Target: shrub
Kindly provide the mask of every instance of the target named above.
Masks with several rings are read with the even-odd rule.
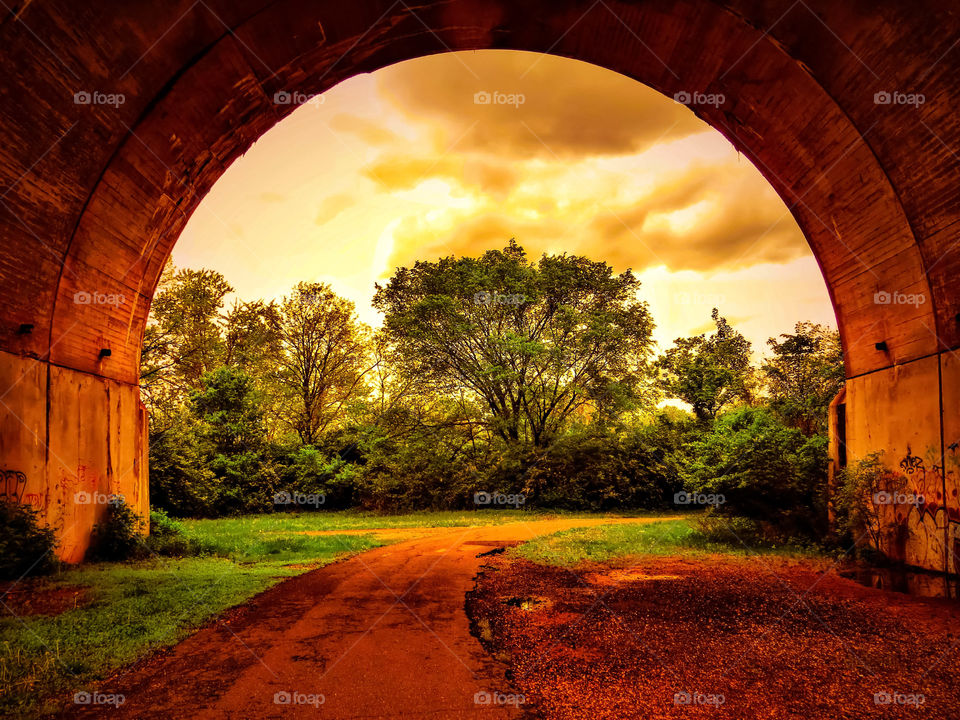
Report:
[[[692,492],[724,495],[725,503],[719,506],[719,511],[727,515],[737,515],[756,521],[765,527],[771,538],[797,537],[822,538],[826,532],[826,490],[827,438],[817,435],[809,437],[788,426],[770,410],[762,408],[741,408],[718,417],[710,431],[687,445],[691,460],[686,476],[686,488]]]
[[[698,518],[696,522],[697,533],[705,540],[711,543],[728,544],[740,549],[744,545],[752,547],[762,543],[766,540],[764,531],[759,523],[754,520],[742,517],[729,517],[712,512],[708,512]]]
[[[881,459],[882,452],[874,452],[847,466],[838,474],[837,509],[837,523],[840,530],[845,534],[848,541],[857,542],[866,537],[870,546],[865,554],[869,554],[874,561],[880,560],[884,554],[884,546],[890,551],[905,542],[908,527],[905,517],[897,514],[892,506],[879,504],[875,500],[876,495],[882,493],[899,493],[907,490],[907,480],[902,474],[893,472],[884,466]]]
[[[602,511],[631,508],[664,508],[680,488],[680,455],[682,451],[683,426],[661,417],[651,423],[620,432],[595,430],[570,433],[560,438],[545,452],[523,458],[523,486],[516,491],[532,493],[530,503],[538,506],[571,509]]]
[[[26,574],[37,575],[49,573],[57,567],[57,559],[55,554],[56,540],[53,529],[41,525],[38,511],[26,505],[0,501],[0,580],[18,579]]]
[[[105,520],[94,525],[90,547],[85,559],[96,561],[119,561],[147,556],[148,552],[142,533],[145,524],[143,519],[137,514],[121,499],[108,505]]]
[[[197,543],[187,538],[184,534],[182,525],[173,519],[163,510],[153,510],[150,514],[150,533],[145,543],[150,552],[162,556],[183,557],[198,554],[201,550]]]

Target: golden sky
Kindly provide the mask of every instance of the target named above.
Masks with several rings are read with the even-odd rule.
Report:
[[[819,267],[790,213],[760,173],[721,136],[682,105],[626,77],[575,60],[523,52],[490,50],[433,55],[350,79],[298,108],[263,137],[223,175],[188,223],[172,254],[177,266],[214,268],[223,273],[242,299],[280,297],[300,280],[324,281],[355,302],[361,319],[376,326],[380,320],[370,305],[374,283],[388,278],[395,267],[450,254],[476,255],[516,237],[532,257],[565,251],[608,261],[618,272],[631,267],[641,280],[657,326],[655,337],[664,348],[676,337],[706,331],[714,304],[762,351],[768,336],[789,331],[798,319],[836,325]]]

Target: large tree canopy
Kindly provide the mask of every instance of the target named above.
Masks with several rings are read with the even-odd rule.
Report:
[[[572,255],[545,255],[536,262],[529,262],[523,249],[512,240],[502,251],[489,251],[479,258],[447,257],[398,269],[387,285],[377,287],[373,305],[385,315],[384,332],[396,349],[405,374],[419,378],[436,392],[455,396],[466,394],[483,404],[488,430],[508,443],[544,447],[574,418],[592,415],[595,420],[621,412],[641,392],[650,351],[653,324],[646,303],[637,299],[639,281],[628,271],[616,276],[607,264]]]

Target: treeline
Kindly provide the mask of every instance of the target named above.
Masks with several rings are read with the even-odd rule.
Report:
[[[638,299],[639,281],[628,271],[617,275],[604,263],[573,255],[545,255],[532,262],[514,241],[479,258],[449,257],[400,269],[375,293],[374,306],[385,318],[377,332],[359,322],[353,305],[322,283],[299,283],[282,301],[224,303],[232,288],[218,272],[167,267],[155,297],[142,351],[142,389],[150,414],[150,503],[182,517],[291,509],[358,507],[379,510],[461,508],[496,502],[571,509],[653,508],[723,496],[722,510],[746,516],[787,534],[815,534],[825,522],[826,408],[844,379],[837,333],[817,325],[799,322],[791,332],[769,340],[769,358],[758,367],[751,364],[751,344],[714,309],[712,333],[680,339],[658,356],[651,338],[654,323],[646,304]],[[669,397],[684,402],[691,412],[662,404]]]

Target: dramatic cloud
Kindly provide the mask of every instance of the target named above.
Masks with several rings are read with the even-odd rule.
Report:
[[[566,250],[605,259],[617,270],[665,266],[675,271],[730,269],[770,262],[787,262],[809,254],[809,248],[793,219],[767,182],[757,173],[734,172],[726,165],[699,165],[679,174],[658,176],[651,190],[630,200],[612,198],[599,182],[595,192],[570,186],[565,177],[529,179],[534,191],[493,198],[481,196],[470,210],[444,209],[405,217],[395,232],[391,265],[406,265],[420,255],[473,254],[503,244],[513,236],[533,254]],[[417,176],[414,183],[441,177],[448,183],[466,183],[451,158],[439,163],[393,163],[402,178]],[[390,164],[381,169],[392,181],[398,179],[389,173]],[[398,181],[394,187],[411,187],[408,183]]]
[[[481,54],[463,53],[425,57],[413,63],[400,63],[376,73],[380,92],[409,118],[422,122],[427,119],[442,129],[448,142],[455,143],[459,151],[493,152],[515,158],[626,154],[640,152],[658,143],[699,133],[708,127],[688,109],[629,78],[589,64],[551,56],[509,51],[495,51]]]
[[[448,255],[478,255],[515,237],[534,259],[544,253],[577,253],[609,263],[617,272],[634,269],[657,321],[655,336],[660,343],[710,327],[710,309],[717,305],[761,349],[767,337],[789,330],[799,318],[828,323],[833,313],[816,263],[792,216],[762,175],[720,135],[679,104],[630,79],[590,65],[558,57],[508,51],[441,54],[391,66],[373,74],[358,76],[324,93],[324,104],[297,109],[234,163],[193,216],[175,251],[179,265],[221,268],[242,297],[280,297],[299,280],[326,279],[355,302],[362,319],[375,326],[381,319],[370,305],[374,283],[392,275],[396,267]]]

